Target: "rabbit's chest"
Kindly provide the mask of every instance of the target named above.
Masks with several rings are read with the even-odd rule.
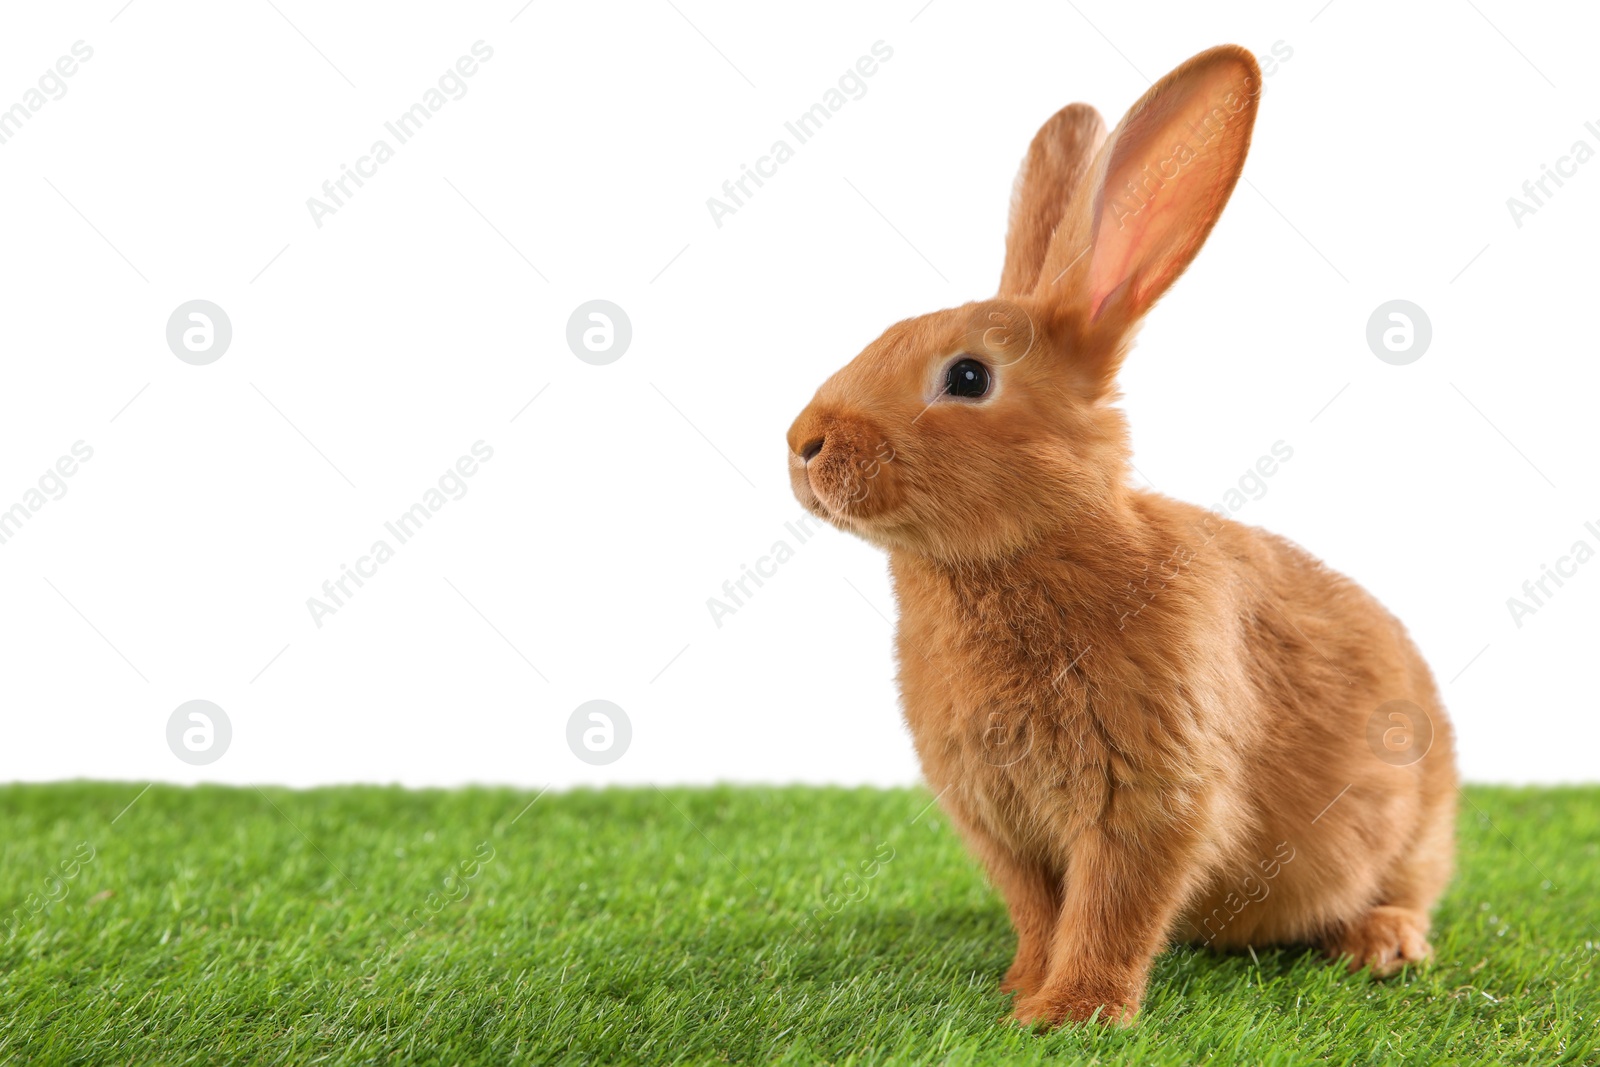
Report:
[[[1098,696],[1086,648],[1066,629],[1043,633],[1042,628],[992,631],[921,626],[908,619],[900,640],[901,683],[905,714],[930,786],[944,793],[945,802],[1019,853],[1057,854],[1064,842],[1095,822],[1107,805],[1110,783],[1118,777],[1117,756],[1102,718],[1110,698]]]
[[[1062,866],[1076,836],[1095,825],[1135,834],[1189,807],[1191,798],[1204,789],[1205,743],[1194,706],[1209,699],[1165,666],[1175,656],[1173,639],[1157,647],[1132,628],[1122,629],[1104,606],[1065,583],[1042,581],[987,581],[963,585],[896,569],[902,609],[897,636],[900,683],[904,710],[927,780],[953,812],[1021,854],[1046,856]]]

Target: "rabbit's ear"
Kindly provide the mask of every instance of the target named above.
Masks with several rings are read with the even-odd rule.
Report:
[[[1109,342],[1095,348],[1113,349],[1191,262],[1218,218],[1239,177],[1249,146],[1262,84],[1259,67],[1249,51],[1232,45],[1216,47],[1192,58],[1155,84],[1131,109],[1101,149],[1091,174],[1076,190],[1051,243],[1034,294],[1052,308],[1069,313],[1084,336]]]
[[[1041,127],[1032,142],[1013,189],[1005,257],[999,293],[1000,297],[1013,298],[1027,295],[1035,289],[1051,239],[1075,190],[1081,185],[1106,137],[1106,126],[1098,112],[1087,104],[1075,103],[1060,110]]]

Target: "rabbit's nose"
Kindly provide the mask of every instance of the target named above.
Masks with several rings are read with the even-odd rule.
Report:
[[[798,451],[804,462],[809,463],[815,456],[821,452],[825,442],[825,437],[819,436],[804,444],[805,445]]]

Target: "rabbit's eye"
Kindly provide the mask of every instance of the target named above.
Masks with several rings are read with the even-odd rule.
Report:
[[[981,398],[988,393],[991,382],[991,376],[988,368],[975,359],[965,358],[952,365],[947,372],[944,392],[953,396],[971,399]]]

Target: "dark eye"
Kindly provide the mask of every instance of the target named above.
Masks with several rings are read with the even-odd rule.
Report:
[[[990,372],[986,366],[974,359],[964,358],[952,365],[947,373],[944,392],[953,396],[972,399],[981,398],[989,391],[991,380]]]

